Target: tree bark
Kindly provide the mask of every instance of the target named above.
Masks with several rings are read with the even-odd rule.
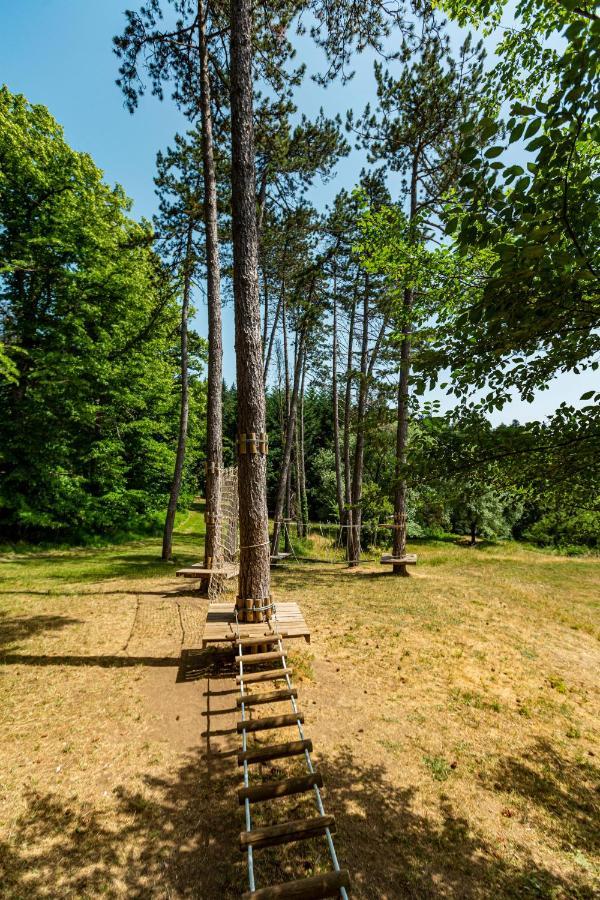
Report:
[[[344,518],[346,555],[348,559],[349,537],[353,524],[351,485],[350,438],[350,429],[352,394],[353,347],[357,296],[355,291],[350,314],[347,359],[345,395],[344,402],[343,452],[344,460]]]
[[[207,284],[208,324],[207,432],[207,459],[205,511],[206,529],[204,566],[212,569],[217,551],[217,518],[219,514],[222,459],[222,335],[219,250],[217,216],[217,194],[212,125],[212,110],[205,14],[203,0],[198,1],[198,29],[200,64],[200,99],[204,192],[204,212]],[[209,584],[205,580],[202,585],[205,590]]]
[[[332,359],[332,392],[334,448],[336,483],[336,496],[338,508],[339,523],[343,525],[344,515],[344,503],[340,445],[339,410],[337,367],[338,344],[337,327],[337,286],[336,269],[334,269],[333,304],[333,336]]]
[[[393,558],[399,558],[405,555],[407,539],[407,485],[405,473],[409,418],[409,392],[411,349],[411,336],[412,328],[411,317],[414,298],[413,289],[406,287],[403,294],[403,308],[401,354],[397,401],[397,422],[394,499]],[[418,146],[413,153],[410,195],[410,213],[409,220],[412,225],[417,213],[417,190],[420,149]],[[403,576],[409,575],[406,565],[393,565],[393,573]],[[411,233],[411,238],[415,240],[415,235]]]
[[[298,343],[298,350],[294,368],[294,377],[286,425],[285,441],[277,492],[274,514],[274,522],[271,548],[274,555],[277,551],[280,531],[285,501],[286,489],[289,477],[293,443],[294,441],[296,416],[300,387],[304,342],[304,332],[301,328]]]
[[[369,315],[369,278],[366,274],[363,301],[363,314],[359,392],[358,396],[356,422],[356,437],[351,495],[352,499],[353,527],[349,529],[348,554],[348,560],[351,567],[358,566],[360,559],[360,539],[362,487],[364,462],[364,446],[365,418],[368,383],[367,375],[368,361]]]
[[[401,346],[401,363],[398,383],[397,406],[397,422],[394,501],[393,558],[400,558],[406,554],[407,528],[407,484],[404,472],[408,434],[409,416],[408,412],[410,365],[411,335],[409,319],[412,302],[412,291],[405,288],[403,304],[405,319],[402,330],[403,336]],[[405,565],[393,565],[393,573],[403,575],[409,575]]]
[[[167,561],[172,557],[172,535],[182,479],[187,439],[189,408],[188,336],[188,322],[193,264],[192,258],[193,246],[193,221],[190,216],[186,240],[186,248],[184,264],[184,279],[181,316],[181,395],[178,440],[173,478],[167,510],[163,534],[162,553],[162,560]]]
[[[299,438],[298,456],[299,462],[299,499],[301,511],[301,537],[306,538],[308,531],[308,504],[306,486],[305,453],[304,438],[305,438],[304,419],[304,403],[306,371],[306,351],[303,355],[299,403],[299,424],[298,428]]]
[[[231,92],[233,278],[235,310],[236,362],[238,408],[238,434],[264,433],[266,426],[258,272],[258,242],[256,213],[255,158],[253,124],[252,17],[252,0],[231,0],[231,31],[230,46]],[[266,457],[260,453],[239,452],[238,472],[240,542],[239,605],[246,599],[265,600],[270,595],[270,570],[266,484]]]

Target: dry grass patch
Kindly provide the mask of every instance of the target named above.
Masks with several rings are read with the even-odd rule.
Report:
[[[278,594],[300,599],[313,632],[316,683],[302,687],[311,716],[307,726],[329,768],[330,802],[339,816],[341,857],[353,861],[359,896],[544,897],[593,897],[598,889],[600,805],[598,787],[599,721],[600,703],[597,675],[600,659],[598,603],[600,576],[599,560],[560,558],[510,544],[469,549],[449,544],[419,547],[420,562],[411,579],[395,579],[372,564],[352,574],[338,567],[295,565],[276,575]]]
[[[375,563],[354,572],[312,563],[286,563],[273,573],[275,598],[299,601],[312,631],[312,644],[293,643],[291,655],[306,723],[325,782],[325,808],[337,815],[339,859],[352,871],[355,898],[589,898],[597,896],[599,855],[599,561],[551,556],[514,545],[469,548],[433,543],[419,548],[419,565],[410,579],[395,579]],[[180,652],[198,645],[207,606],[158,561],[159,541],[150,540],[101,550],[5,554],[0,599],[0,734],[0,895],[9,898],[226,898],[238,896],[245,884],[245,863],[235,847],[244,820],[236,795],[240,775],[229,755],[235,747],[235,685],[215,654]],[[322,870],[328,863],[322,840],[257,854],[260,883]],[[195,513],[177,535],[178,564],[200,558]],[[253,777],[269,780],[297,771],[297,760],[263,766]],[[282,800],[280,816],[304,814],[310,797]],[[273,810],[257,808],[257,821],[269,821]],[[258,740],[269,743],[276,735],[259,734]]]

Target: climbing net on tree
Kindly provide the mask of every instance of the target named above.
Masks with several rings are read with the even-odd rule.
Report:
[[[213,567],[219,574],[211,575],[208,588],[208,595],[210,600],[217,600],[223,592],[235,589],[236,579],[230,576],[237,570],[239,546],[238,472],[236,467],[222,468],[219,473],[219,501],[215,524],[215,550],[213,562]]]

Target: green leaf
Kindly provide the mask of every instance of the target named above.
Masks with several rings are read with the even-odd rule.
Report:
[[[525,127],[526,122],[521,122],[510,132],[510,143],[514,143],[520,139],[523,134]]]
[[[539,117],[532,120],[527,127],[524,134],[524,138],[527,139],[533,136],[540,128],[543,121]]]
[[[548,143],[548,137],[545,135],[541,135],[529,143],[525,148],[527,152],[532,152],[542,147]]]
[[[491,159],[495,158],[499,156],[503,153],[505,148],[501,146],[496,146],[487,150],[484,154],[486,158]]]

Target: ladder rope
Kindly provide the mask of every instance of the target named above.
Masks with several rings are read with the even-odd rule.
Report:
[[[305,740],[302,721],[293,691],[293,685],[289,674],[286,656],[279,630],[279,625],[275,603],[272,603],[273,613],[272,620],[275,626],[273,636],[278,635],[276,640],[283,668],[285,681],[290,692],[290,701],[295,717],[300,739]],[[243,674],[243,646],[240,635],[237,609],[235,615],[238,648],[241,704],[242,730],[242,748],[245,753],[247,749],[247,732],[244,725],[246,721],[244,697],[245,693]],[[329,853],[334,870],[339,873],[340,868],[330,828],[326,827],[325,832]],[[249,842],[247,849],[249,887],[251,892],[256,890],[252,846]],[[313,787],[317,809],[320,816],[326,816],[320,791],[318,785],[314,783]],[[245,796],[245,809],[246,829],[249,833],[252,829],[252,818],[249,798]],[[307,769],[310,774],[316,774],[310,752],[306,747],[304,754]],[[244,757],[244,787],[249,788],[248,762]],[[340,897],[344,900],[348,900],[347,890],[342,886],[340,890]],[[269,636],[265,635],[263,642],[257,639],[257,643],[275,643],[269,640]]]

